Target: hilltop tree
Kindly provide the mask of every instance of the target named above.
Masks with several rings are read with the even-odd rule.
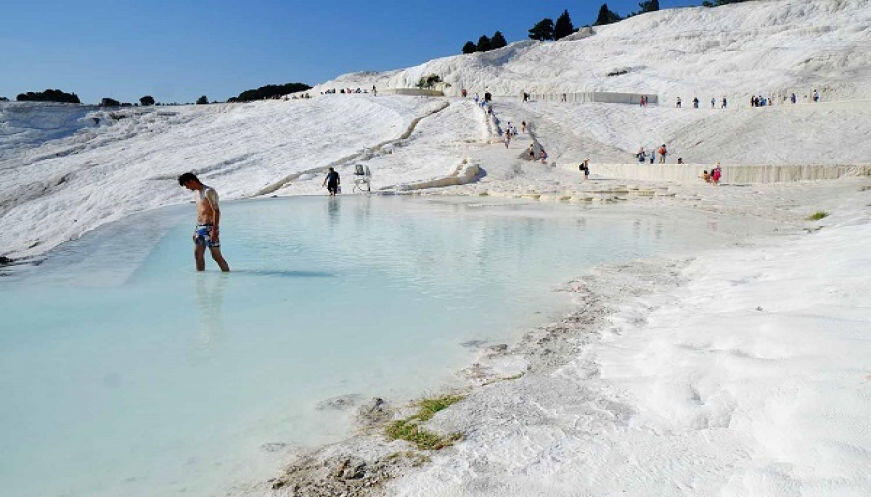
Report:
[[[309,85],[299,82],[291,83],[277,85],[271,84],[259,87],[260,88],[246,90],[242,92],[236,97],[232,97],[227,100],[228,103],[239,102],[244,102],[274,98],[311,89]]]
[[[469,54],[473,53],[477,51],[477,46],[474,42],[470,41],[467,41],[463,47],[462,49],[462,53],[465,54]]]
[[[553,35],[554,40],[558,40],[573,33],[574,29],[570,16],[567,10],[564,11],[558,18],[554,26]]]
[[[115,99],[107,97],[103,97],[101,101],[100,105],[104,107],[117,107],[121,106],[121,103]]]
[[[485,52],[491,49],[491,42],[490,38],[483,34],[479,39],[477,46],[477,51]]]
[[[42,92],[28,92],[17,95],[16,100],[19,101],[41,101],[52,102],[73,103],[77,104],[81,103],[78,96],[74,93],[66,93],[58,89],[47,89]]]
[[[554,39],[554,24],[551,18],[545,18],[540,21],[532,28],[528,30],[530,39],[542,41]]]
[[[507,41],[503,35],[500,31],[496,31],[493,36],[490,40],[491,49],[495,49],[500,48],[507,46]]]
[[[748,0],[718,0],[710,1],[706,0],[702,2],[702,6],[708,7],[712,7],[724,5],[734,3],[738,3],[743,2]]]
[[[6,97],[0,96],[0,102],[7,102],[10,100]]]
[[[593,25],[604,25],[620,21],[621,17],[616,13],[608,9],[607,3],[604,3],[601,7],[596,21]]]
[[[200,105],[209,103],[208,98],[204,95],[203,95],[196,100],[196,104]]]
[[[144,96],[139,99],[141,105],[144,106],[150,106],[155,104],[155,100],[152,96],[148,95]]]
[[[641,13],[656,11],[660,10],[659,4],[659,0],[646,0],[639,3],[639,7],[641,8]]]

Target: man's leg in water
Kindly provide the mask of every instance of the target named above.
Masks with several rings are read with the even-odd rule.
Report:
[[[194,253],[196,269],[198,271],[205,271],[205,266],[204,257],[205,247],[203,244],[195,244]]]
[[[223,272],[229,272],[230,269],[228,264],[221,254],[220,247],[210,247],[210,251],[213,259],[218,265]]]

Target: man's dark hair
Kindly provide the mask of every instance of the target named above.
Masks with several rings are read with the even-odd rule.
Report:
[[[185,184],[189,181],[194,180],[198,182],[200,182],[199,181],[196,175],[191,172],[188,172],[184,173],[178,177],[178,181],[180,186],[185,186]]]

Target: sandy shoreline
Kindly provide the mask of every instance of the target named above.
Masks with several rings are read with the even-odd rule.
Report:
[[[439,451],[418,450],[405,441],[388,441],[383,432],[388,421],[409,416],[415,407],[367,403],[360,407],[358,434],[346,440],[303,453],[280,476],[242,491],[246,494],[299,495],[528,495],[547,490],[543,495],[609,495],[617,490],[598,481],[579,494],[579,482],[568,485],[554,475],[589,470],[591,461],[579,462],[578,453],[603,451],[601,438],[622,430],[637,430],[650,404],[638,405],[617,380],[604,378],[594,350],[617,337],[644,329],[657,311],[685,303],[685,287],[696,285],[712,260],[726,261],[716,273],[720,280],[743,269],[729,264],[729,259],[762,250],[790,250],[822,232],[835,236],[847,226],[868,224],[869,186],[867,178],[849,178],[837,181],[741,187],[684,186],[682,195],[638,199],[666,212],[671,208],[700,210],[734,218],[758,216],[781,224],[768,234],[758,233],[746,241],[736,234],[728,248],[698,256],[637,261],[630,264],[601,267],[566,284],[578,307],[560,320],[529,331],[515,344],[486,344],[473,364],[459,372],[467,387],[452,390],[466,399],[440,412],[422,426],[439,434],[462,433],[462,441]],[[718,488],[751,491],[757,486],[736,484],[726,468],[736,467],[741,457],[740,443],[724,434],[740,409],[718,407],[688,420],[696,436],[709,429],[717,433],[708,444],[692,443],[711,451],[686,464],[708,479],[697,489],[678,480],[698,478],[684,467],[674,475],[659,475],[675,481],[656,490],[665,495],[707,495]],[[477,196],[476,184],[427,193]],[[715,404],[694,386],[686,397],[695,405]],[[761,314],[790,296],[770,296],[763,306],[746,310]],[[854,490],[868,487],[871,482],[855,475],[841,488]],[[817,209],[834,213],[822,222],[809,222],[804,217]],[[652,471],[667,463],[653,458],[646,463]],[[649,443],[661,435],[652,427],[646,427]],[[730,454],[730,462],[717,461],[721,449]],[[640,495],[643,486],[624,489],[630,495]],[[611,461],[613,472],[619,475],[622,462]],[[737,356],[751,354],[735,346]],[[662,398],[680,405],[685,399]]]

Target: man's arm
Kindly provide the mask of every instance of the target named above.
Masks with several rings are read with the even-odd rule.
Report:
[[[214,190],[209,190],[206,195],[206,199],[209,203],[214,213],[213,225],[210,231],[210,238],[214,241],[218,241],[220,216],[220,210],[217,192]]]
[[[213,225],[211,229],[210,237],[213,242],[219,242],[219,227],[220,217],[221,213],[219,208],[214,208],[214,220]]]

